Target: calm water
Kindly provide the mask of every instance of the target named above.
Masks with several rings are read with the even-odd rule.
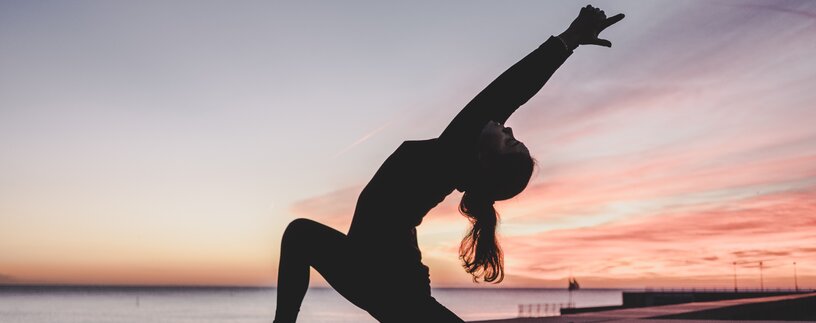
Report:
[[[240,323],[271,322],[274,315],[276,289],[204,288],[20,288],[0,287],[0,322],[8,323],[101,322],[109,323],[178,322],[229,322]],[[466,320],[475,320],[514,317],[518,315],[518,305],[533,303],[566,303],[569,298],[567,290],[533,289],[434,289],[432,294],[441,303]],[[331,289],[309,289],[302,307],[299,322],[376,322],[364,311],[355,307]],[[621,305],[621,290],[581,290],[573,293],[573,300],[577,307],[612,305]]]

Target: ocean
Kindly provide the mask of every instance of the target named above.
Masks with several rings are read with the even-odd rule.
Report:
[[[7,323],[139,323],[148,322],[271,323],[274,315],[276,293],[274,288],[190,288],[182,287],[164,288],[142,287],[18,287],[0,286],[0,322]],[[552,315],[552,304],[567,303],[570,299],[570,293],[564,289],[433,289],[432,294],[437,300],[466,321],[519,317],[519,305],[523,305],[523,315]],[[298,321],[335,323],[377,322],[368,313],[354,306],[331,288],[312,288],[307,292]],[[583,289],[572,292],[572,300],[577,307],[620,305],[622,301],[622,290]]]

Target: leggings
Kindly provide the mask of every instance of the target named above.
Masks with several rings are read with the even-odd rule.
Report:
[[[368,312],[378,321],[388,323],[395,322],[465,322],[431,297],[429,286],[415,286],[418,284],[401,284],[401,275],[385,272],[397,268],[387,267],[376,263],[377,255],[366,254],[343,233],[317,222],[306,219],[296,219],[289,224],[285,231],[282,239],[277,289],[277,304],[274,323],[288,323],[295,322],[309,283],[310,266],[315,268],[335,290],[352,303]]]

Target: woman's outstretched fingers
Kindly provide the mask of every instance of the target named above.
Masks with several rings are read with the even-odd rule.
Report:
[[[587,41],[587,44],[600,45],[600,46],[611,47],[611,41],[604,39],[596,38]]]
[[[622,13],[616,15],[606,19],[601,27],[601,31],[610,26],[618,22],[624,18],[626,16]]]
[[[621,13],[609,18],[605,18],[605,15],[603,15],[604,19],[601,23],[599,27],[598,32],[599,33],[608,27],[614,24],[623,19],[625,15]],[[590,44],[598,45],[607,47],[611,47],[612,43],[608,40],[599,38],[596,37],[588,42]],[[600,12],[603,13],[603,11]]]
[[[573,44],[572,48],[578,47],[576,45],[589,44],[611,47],[611,43],[609,40],[598,38],[599,33],[608,27],[616,23],[624,18],[624,14],[618,14],[608,18],[603,10],[589,5],[581,8],[578,16],[570,25],[564,33],[558,35],[568,43]]]

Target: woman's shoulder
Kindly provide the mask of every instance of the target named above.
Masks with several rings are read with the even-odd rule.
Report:
[[[409,140],[403,141],[402,145],[403,144],[419,145],[424,144],[438,144],[439,141],[438,138],[429,138],[431,139],[413,140]]]
[[[401,152],[405,154],[419,155],[426,159],[439,159],[450,160],[460,154],[456,149],[452,149],[439,140],[439,138],[429,138],[431,139],[413,140],[407,140],[402,142],[395,152]]]
[[[430,138],[432,139],[414,140],[406,140],[401,143],[397,150],[397,151],[402,150],[427,151],[429,153],[433,151],[439,150],[439,143],[438,138]]]

